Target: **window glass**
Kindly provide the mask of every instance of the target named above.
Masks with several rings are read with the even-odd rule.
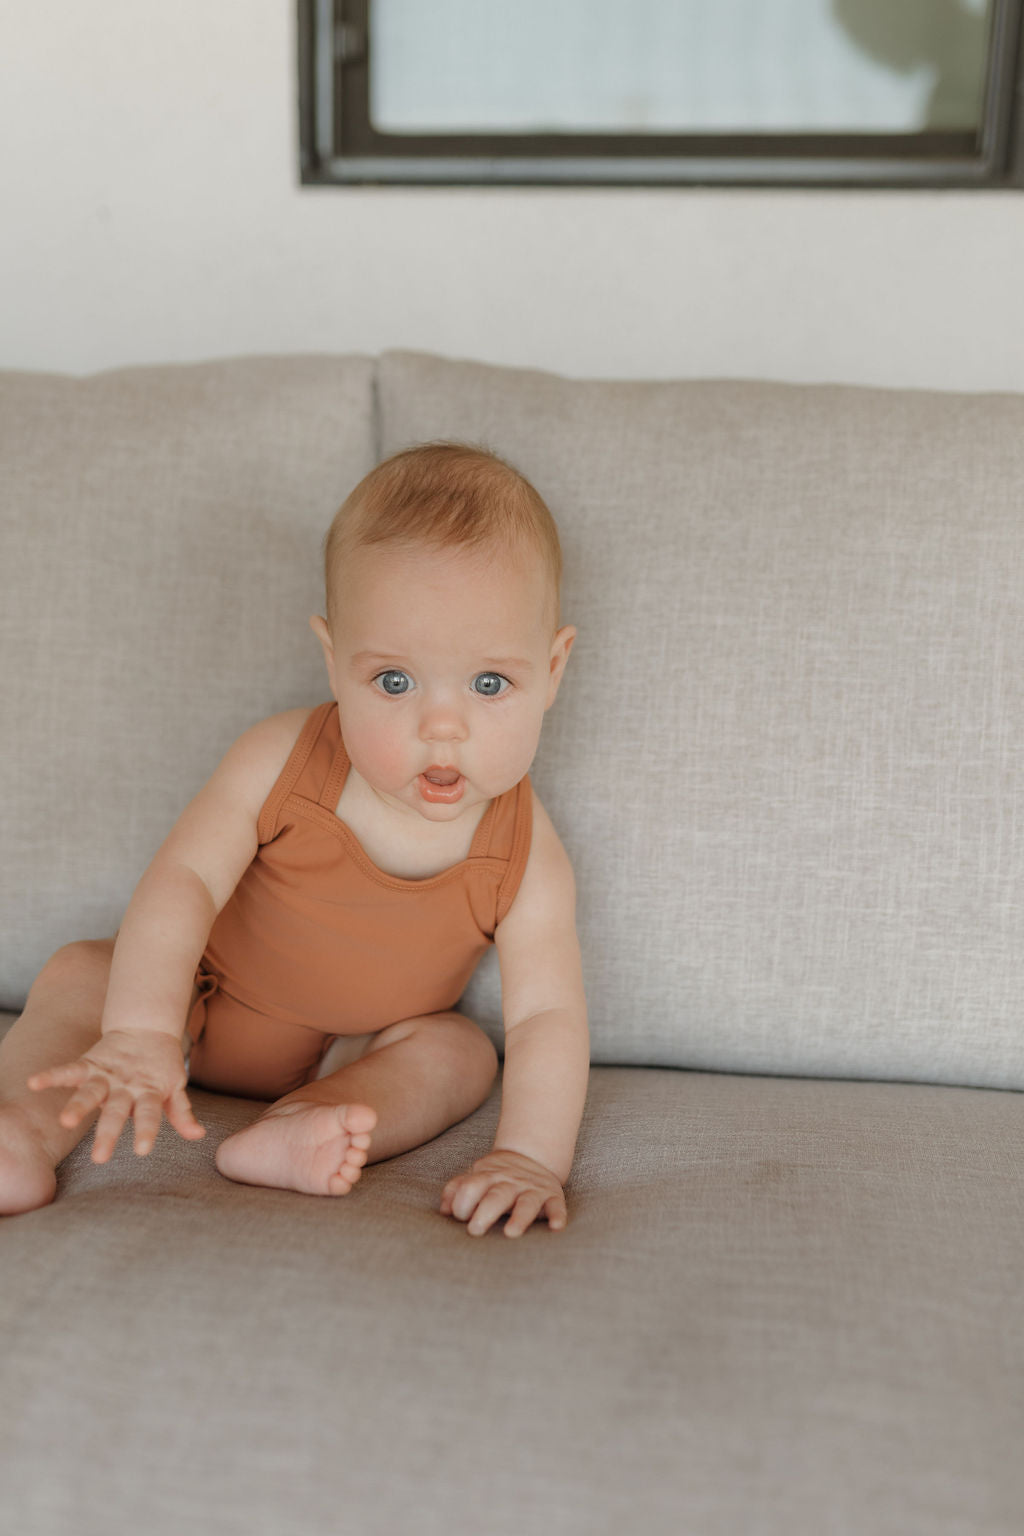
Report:
[[[992,0],[428,0],[375,0],[371,8],[370,119],[381,133],[725,133],[907,133],[977,128],[982,118]]]

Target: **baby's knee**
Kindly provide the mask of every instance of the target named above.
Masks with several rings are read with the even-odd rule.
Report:
[[[114,947],[114,938],[105,939],[72,941],[58,949],[46,963],[38,979],[57,980],[63,983],[86,984],[97,981],[105,981],[108,975]]]
[[[384,1028],[374,1037],[365,1054],[407,1041],[409,1049],[423,1053],[425,1062],[434,1071],[438,1065],[446,1068],[452,1082],[463,1088],[469,1083],[484,1095],[497,1075],[499,1063],[496,1049],[482,1029],[466,1016],[455,1011],[446,1011],[403,1021]]]
[[[497,1076],[499,1065],[498,1053],[490,1038],[475,1022],[464,1015],[454,1012],[445,1016],[445,1020],[454,1051],[463,1070],[468,1070],[479,1077],[482,1083],[489,1087]]]

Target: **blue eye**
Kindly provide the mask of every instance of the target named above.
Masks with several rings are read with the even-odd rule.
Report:
[[[411,685],[411,681],[405,673],[398,670],[388,670],[378,675],[374,681],[380,684],[382,690],[390,696],[400,696],[406,693]]]
[[[498,697],[502,695],[503,690],[511,686],[505,678],[498,674],[485,672],[476,677],[473,684],[474,690],[480,695],[486,697]]]

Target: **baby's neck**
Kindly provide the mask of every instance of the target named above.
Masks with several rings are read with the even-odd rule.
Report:
[[[436,822],[387,806],[351,767],[334,812],[354,834],[368,857],[383,872],[405,879],[428,878],[468,858],[476,831],[491,802],[476,805],[451,821]]]

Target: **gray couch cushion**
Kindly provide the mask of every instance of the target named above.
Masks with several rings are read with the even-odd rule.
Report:
[[[563,531],[567,562],[564,616],[581,630],[562,691],[547,723],[533,775],[576,864],[595,1061],[1024,1087],[1024,800],[1024,398],[745,383],[590,382],[395,352],[380,361],[381,452],[439,436],[483,441],[513,460],[548,499]],[[484,1021],[498,1019],[497,968],[491,955],[471,986],[464,1006]]]
[[[142,870],[177,816],[242,729],[273,711],[318,701],[329,694],[319,646],[307,626],[309,613],[323,611],[320,543],[340,499],[374,463],[373,363],[361,357],[253,359],[115,371],[87,378],[0,374],[0,461],[3,467],[0,563],[0,709],[6,740],[0,764],[0,841],[5,865],[0,890],[0,1003],[17,1008],[45,958],[64,941],[113,932]]]
[[[145,1530],[153,1535],[256,1536],[417,1533],[421,1536],[565,1536],[843,1533],[1012,1536],[1024,1503],[1021,1428],[1024,1119],[1020,1096],[966,1089],[597,1068],[593,1071],[563,1234],[538,1226],[510,1241],[499,1226],[478,1240],[436,1210],[444,1180],[490,1146],[500,1096],[429,1145],[367,1169],[352,1194],[336,1201],[231,1184],[213,1169],[215,1145],[259,1107],[192,1091],[208,1140],[188,1146],[165,1126],[151,1158],[136,1159],[125,1136],[108,1166],[93,1167],[84,1142],[63,1167],[57,1204],[3,1223],[0,1340],[4,1529],[42,1536]]]

